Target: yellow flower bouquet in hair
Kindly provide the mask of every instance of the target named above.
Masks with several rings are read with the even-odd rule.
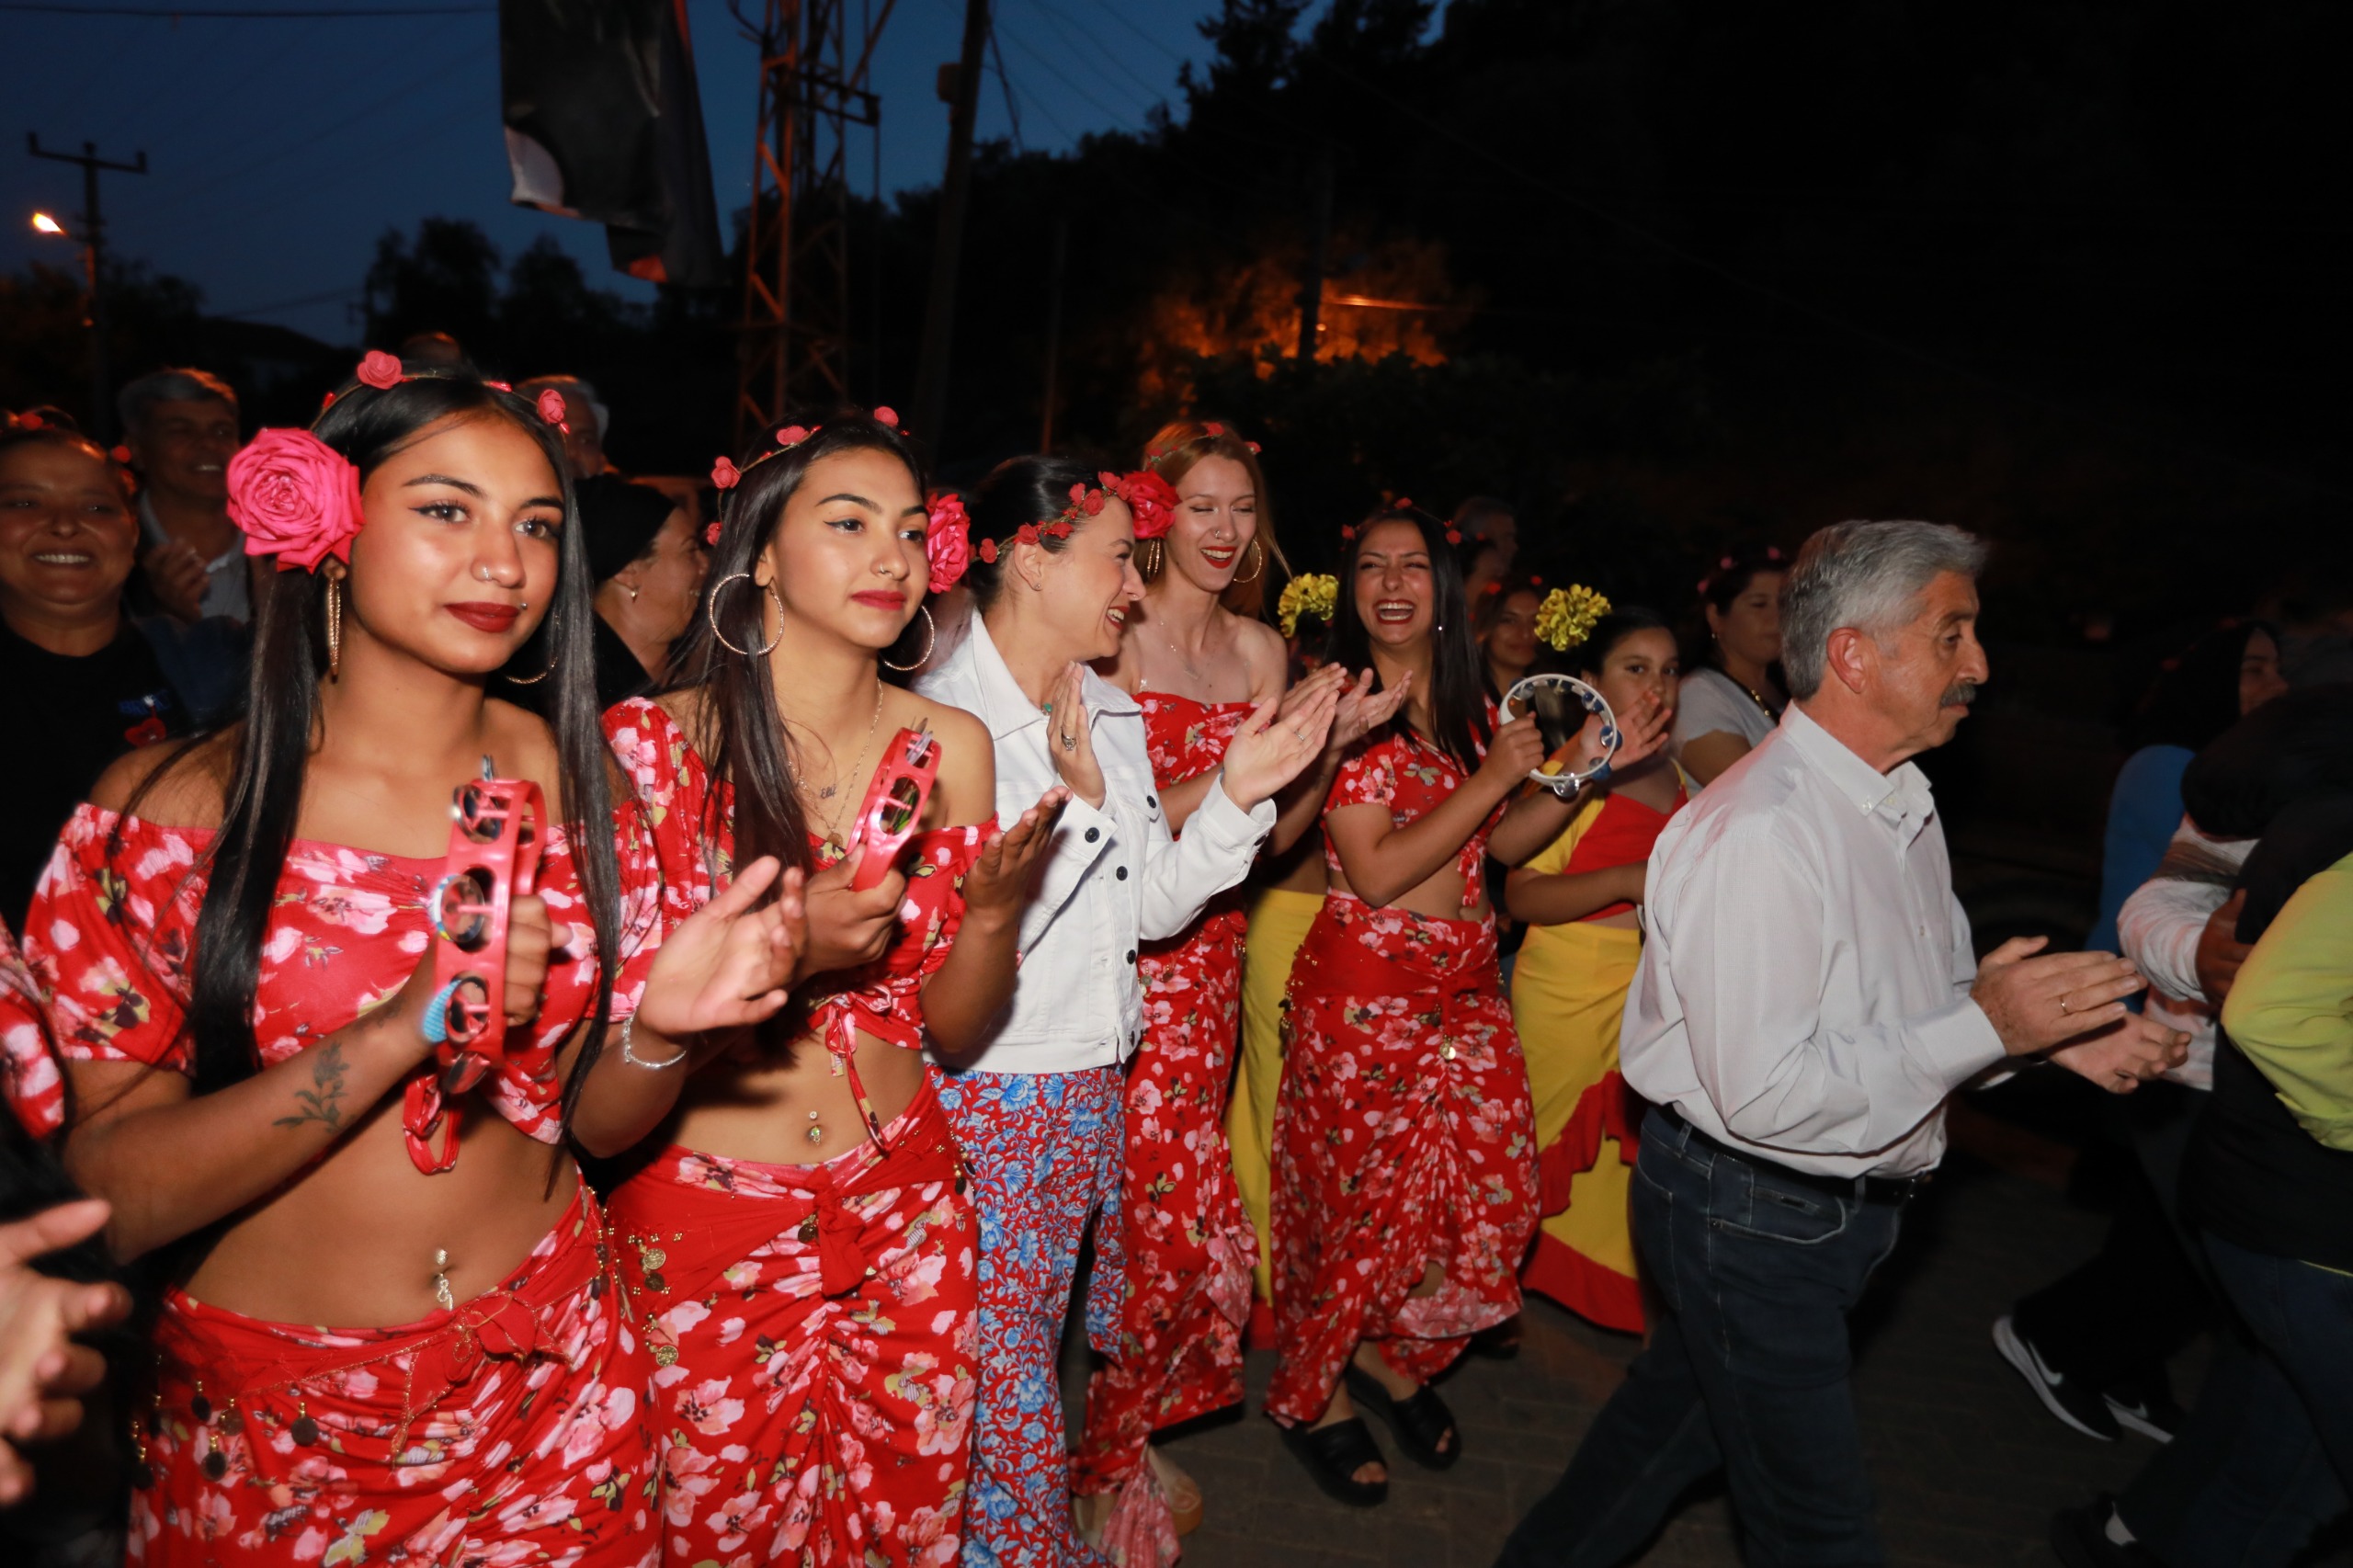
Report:
[[[1567,588],[1552,590],[1540,604],[1535,624],[1536,634],[1556,652],[1564,652],[1584,642],[1600,619],[1608,615],[1613,607],[1605,596],[1582,585],[1574,585]]]
[[[1297,635],[1297,622],[1303,615],[1318,619],[1329,625],[1336,615],[1337,600],[1337,582],[1335,576],[1325,574],[1309,574],[1293,577],[1285,586],[1279,597],[1278,608],[1280,629],[1286,639]]]

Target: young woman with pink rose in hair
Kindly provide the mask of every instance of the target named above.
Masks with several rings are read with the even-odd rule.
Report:
[[[886,409],[787,426],[742,471],[723,460],[713,476],[724,493],[705,609],[673,658],[670,690],[613,707],[605,729],[646,810],[665,882],[665,919],[688,919],[748,857],[773,858],[806,874],[807,935],[793,1006],[757,1030],[602,1060],[583,1097],[576,1131],[592,1153],[615,1155],[654,1135],[639,1168],[609,1199],[632,1303],[654,1356],[649,1413],[661,1449],[660,1508],[665,1561],[947,1565],[961,1551],[977,1362],[978,1225],[925,1045],[950,1058],[970,1047],[1013,994],[1017,916],[1062,790],[1044,789],[1000,832],[993,741],[977,719],[892,684],[934,636],[926,597],[952,585],[968,559],[960,507],[927,512],[919,463]],[[923,732],[938,750],[937,783],[895,856],[859,838],[870,779],[906,757],[905,732]]]
[[[215,733],[133,754],[112,767],[72,820],[36,895],[26,942],[73,1089],[64,1157],[79,1183],[111,1204],[110,1244],[125,1258],[177,1244],[177,1282],[160,1304],[151,1389],[135,1413],[131,1560],[146,1564],[538,1561],[620,1568],[653,1558],[642,1352],[623,1316],[611,1242],[562,1142],[582,1081],[617,1022],[653,1051],[775,1010],[792,965],[797,892],[753,915],[745,907],[777,880],[773,864],[751,869],[731,896],[656,947],[651,854],[628,815],[616,819],[590,690],[588,585],[555,427],[545,411],[463,373],[414,373],[373,353],[310,430],[265,430],[230,466],[230,506],[253,554],[271,556],[244,718]],[[449,1015],[426,907],[447,863],[452,792],[486,766],[545,791],[538,892],[514,899],[504,957],[505,1060],[419,1133],[411,1113],[443,1079],[435,1029]],[[484,681],[520,649],[549,670],[551,722],[484,697]]]
[[[1151,1434],[1242,1402],[1243,1336],[1249,1320],[1258,1239],[1239,1191],[1224,1128],[1239,1031],[1246,902],[1238,888],[1222,893],[1181,933],[1141,948],[1144,1036],[1126,1083],[1121,1215],[1126,1284],[1116,1347],[1090,1380],[1086,1426],[1074,1461],[1074,1506],[1083,1536],[1116,1562],[1160,1567],[1176,1560],[1177,1537],[1199,1524],[1204,1504],[1196,1483],[1150,1442]],[[1166,823],[1178,836],[1218,774],[1228,744],[1258,704],[1285,695],[1288,656],[1281,637],[1257,615],[1271,569],[1285,569],[1267,518],[1256,448],[1221,422],[1183,421],[1163,427],[1145,447],[1146,468],[1114,485],[1133,510],[1144,597],[1130,616],[1108,679],[1135,698]],[[1402,689],[1367,715],[1360,700],[1341,704],[1321,760],[1282,792],[1269,846],[1279,856],[1313,827],[1343,748],[1403,700]],[[1351,686],[1336,665],[1308,678],[1292,702]]]

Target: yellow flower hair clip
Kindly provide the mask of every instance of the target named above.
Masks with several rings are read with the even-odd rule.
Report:
[[[1335,575],[1312,574],[1292,577],[1280,595],[1278,607],[1280,628],[1286,638],[1296,635],[1298,620],[1304,615],[1330,623],[1336,612],[1337,583]]]
[[[1540,604],[1535,625],[1537,635],[1558,653],[1584,643],[1599,619],[1610,612],[1611,603],[1605,596],[1581,584],[1551,591]]]

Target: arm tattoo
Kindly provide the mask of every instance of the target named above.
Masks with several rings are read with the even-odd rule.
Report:
[[[319,1048],[313,1058],[313,1086],[297,1092],[294,1097],[303,1109],[294,1115],[276,1119],[273,1125],[283,1128],[296,1128],[315,1120],[332,1131],[339,1131],[343,1123],[339,1103],[344,1094],[345,1065],[342,1044],[331,1040]]]

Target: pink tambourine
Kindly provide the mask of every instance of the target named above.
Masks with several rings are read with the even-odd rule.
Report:
[[[919,824],[936,780],[941,756],[940,746],[926,726],[899,730],[885,750],[859,812],[849,848],[864,847],[864,855],[851,879],[853,891],[869,891],[883,880]]]
[[[422,1172],[436,1174],[452,1167],[457,1158],[459,1113],[453,1101],[506,1062],[504,978],[512,901],[533,893],[543,848],[544,801],[536,782],[493,778],[491,761],[485,756],[483,778],[455,791],[451,836],[444,872],[426,902],[434,942],[434,989],[423,1029],[436,1049],[435,1063],[411,1079],[405,1091],[404,1124],[410,1158]]]

